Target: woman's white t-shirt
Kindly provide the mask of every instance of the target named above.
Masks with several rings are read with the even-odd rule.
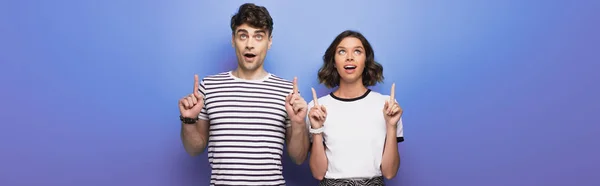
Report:
[[[389,99],[389,95],[383,95],[375,91],[368,90],[365,94],[359,97],[351,99],[346,99],[337,97],[332,94],[318,98],[318,103],[325,106],[327,111],[327,117],[324,123],[324,131],[323,136],[326,149],[325,151],[328,161],[328,167],[324,178],[335,179],[364,178],[369,178],[381,176],[381,165],[386,135],[386,125],[383,113],[384,104]],[[403,133],[402,117],[398,123],[396,135],[398,143],[404,141]],[[314,105],[312,100],[308,105],[309,111]],[[307,116],[306,124],[310,127],[310,122]]]

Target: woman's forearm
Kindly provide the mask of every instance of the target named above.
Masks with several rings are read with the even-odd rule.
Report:
[[[313,134],[313,138],[311,148],[309,164],[312,173],[314,178],[321,180],[323,179],[325,175],[327,170],[328,162],[325,151],[325,147],[323,141],[322,134]]]
[[[383,155],[381,165],[381,169],[383,176],[387,179],[391,179],[395,177],[398,171],[400,163],[400,159],[398,149],[398,145],[396,136],[396,132],[397,128],[388,126],[386,134],[386,138],[385,142]]]

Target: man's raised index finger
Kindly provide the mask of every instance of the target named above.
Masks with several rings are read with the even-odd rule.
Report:
[[[298,77],[294,77],[293,84],[293,93],[296,94],[298,93],[297,78]]]
[[[194,95],[197,95],[199,90],[198,91],[199,87],[198,89],[199,84],[198,82],[199,80],[198,75],[195,75],[194,78],[194,89],[193,91]]]

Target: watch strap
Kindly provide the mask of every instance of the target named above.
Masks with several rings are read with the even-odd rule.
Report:
[[[192,118],[184,117],[180,115],[180,120],[185,124],[194,124],[196,123],[198,119],[196,118]]]

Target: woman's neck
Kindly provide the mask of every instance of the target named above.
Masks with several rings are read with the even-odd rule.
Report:
[[[349,99],[360,97],[366,93],[368,89],[362,84],[362,81],[358,81],[354,83],[348,83],[340,82],[339,87],[334,93],[335,96],[340,98]]]

